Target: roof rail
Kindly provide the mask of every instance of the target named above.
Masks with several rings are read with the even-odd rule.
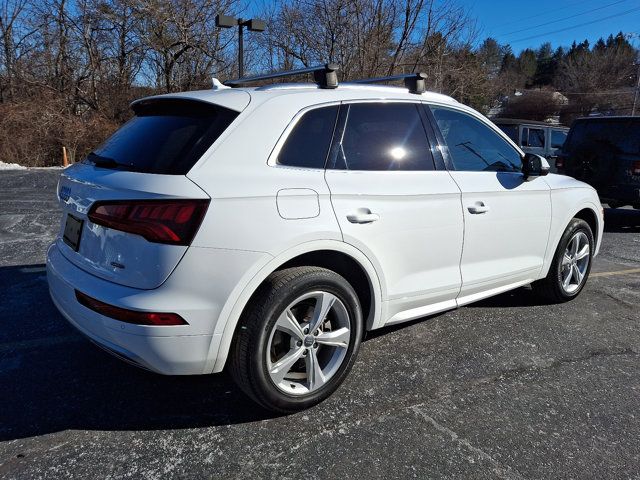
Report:
[[[338,65],[332,63],[328,63],[323,65],[292,70],[259,75],[232,80],[225,82],[225,85],[233,87],[257,81],[292,76],[309,73],[313,73],[315,82],[322,88],[332,89],[338,87],[337,73]]]
[[[426,84],[427,74],[422,72],[414,72],[414,73],[394,75],[390,76],[366,79],[350,80],[349,83],[379,83],[397,80],[404,80],[404,84],[408,88],[410,93],[417,94],[423,94],[426,90]]]

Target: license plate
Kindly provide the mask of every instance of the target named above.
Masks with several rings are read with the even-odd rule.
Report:
[[[74,251],[78,251],[82,229],[83,224],[83,220],[80,219],[68,213],[66,221],[63,238],[64,242],[71,247]]]

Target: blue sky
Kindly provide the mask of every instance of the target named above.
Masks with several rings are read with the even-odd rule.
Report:
[[[468,7],[472,16],[476,17],[483,37],[492,36],[501,44],[510,44],[516,54],[523,49],[529,47],[536,48],[545,41],[551,42],[554,48],[561,45],[569,45],[575,40],[580,41],[587,39],[593,44],[599,37],[622,31],[626,33],[637,33],[636,37],[631,40],[636,47],[640,47],[640,0],[460,0],[462,5]]]

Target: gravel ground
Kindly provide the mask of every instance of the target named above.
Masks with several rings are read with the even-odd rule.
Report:
[[[249,403],[224,374],[204,377],[164,377],[144,372],[110,357],[78,335],[62,318],[49,300],[43,263],[45,249],[58,227],[58,213],[54,198],[58,171],[30,170],[0,172],[0,332],[0,478],[236,478],[250,476],[257,478],[549,478],[640,479],[640,272],[623,272],[640,268],[640,211],[607,209],[604,244],[584,293],[571,303],[551,306],[539,304],[525,288],[483,302],[370,335],[346,384],[325,403],[303,413],[276,417]]]

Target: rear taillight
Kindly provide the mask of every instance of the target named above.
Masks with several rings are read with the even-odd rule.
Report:
[[[640,161],[633,161],[631,169],[632,175],[640,175]]]
[[[196,233],[208,208],[209,200],[130,200],[125,201],[99,201],[93,204],[88,213],[89,220],[93,223],[117,230],[142,236],[150,242],[180,245],[189,245]]]
[[[130,310],[107,304],[91,297],[77,290],[75,292],[77,301],[87,308],[105,316],[127,323],[142,325],[168,326],[175,325],[185,325],[189,324],[179,315],[174,313],[166,313],[146,312]]]

